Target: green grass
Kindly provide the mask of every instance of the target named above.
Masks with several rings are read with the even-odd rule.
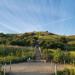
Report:
[[[75,51],[69,51],[71,57],[75,57]]]
[[[64,71],[59,71],[58,70],[57,75],[75,75],[75,68],[70,68],[72,69],[64,69]]]

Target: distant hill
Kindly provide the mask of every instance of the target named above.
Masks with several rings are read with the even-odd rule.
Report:
[[[35,36],[36,37],[40,40],[40,46],[42,47],[46,47],[47,43],[49,46],[49,48],[53,48],[51,47],[55,48],[59,47],[59,48],[63,46],[64,43],[63,40],[64,37],[67,41],[67,43],[66,44],[70,46],[70,47],[74,49],[75,47],[74,48],[75,44],[75,35],[68,36],[60,35],[48,32],[48,31],[44,32],[29,32],[17,34],[8,34],[0,33],[0,46],[1,44],[8,45],[12,45],[17,46],[15,45],[22,46],[33,46],[34,44],[33,39],[34,41]],[[59,46],[60,45],[62,46]]]

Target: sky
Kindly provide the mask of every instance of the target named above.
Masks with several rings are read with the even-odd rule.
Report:
[[[47,31],[58,34],[65,35],[75,35],[75,0],[0,0],[0,32],[7,33],[22,33],[26,32],[39,31]]]

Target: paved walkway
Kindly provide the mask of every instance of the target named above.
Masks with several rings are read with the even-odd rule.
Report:
[[[12,64],[11,67],[11,71],[10,69],[10,65],[6,65],[5,69],[6,67],[6,72],[10,72],[11,74],[9,75],[51,75],[49,74],[54,73],[55,69],[57,70],[64,70],[62,69],[67,68],[71,66],[72,65],[68,65],[58,64],[55,66],[55,64],[47,63],[20,63],[18,64]],[[56,67],[57,68],[55,68],[55,67]]]
[[[48,73],[44,73],[32,72],[21,72],[23,73],[17,72],[19,73],[15,72],[17,73],[9,73],[9,75],[52,75]]]

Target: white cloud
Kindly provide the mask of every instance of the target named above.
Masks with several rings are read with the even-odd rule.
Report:
[[[52,24],[61,23],[69,20],[73,18],[74,17],[66,17],[68,18],[64,18],[54,21],[53,21],[47,24],[48,25]]]
[[[10,30],[11,31],[15,32],[19,32],[19,30],[11,26],[1,23],[0,22],[0,26],[4,26],[3,27]]]

